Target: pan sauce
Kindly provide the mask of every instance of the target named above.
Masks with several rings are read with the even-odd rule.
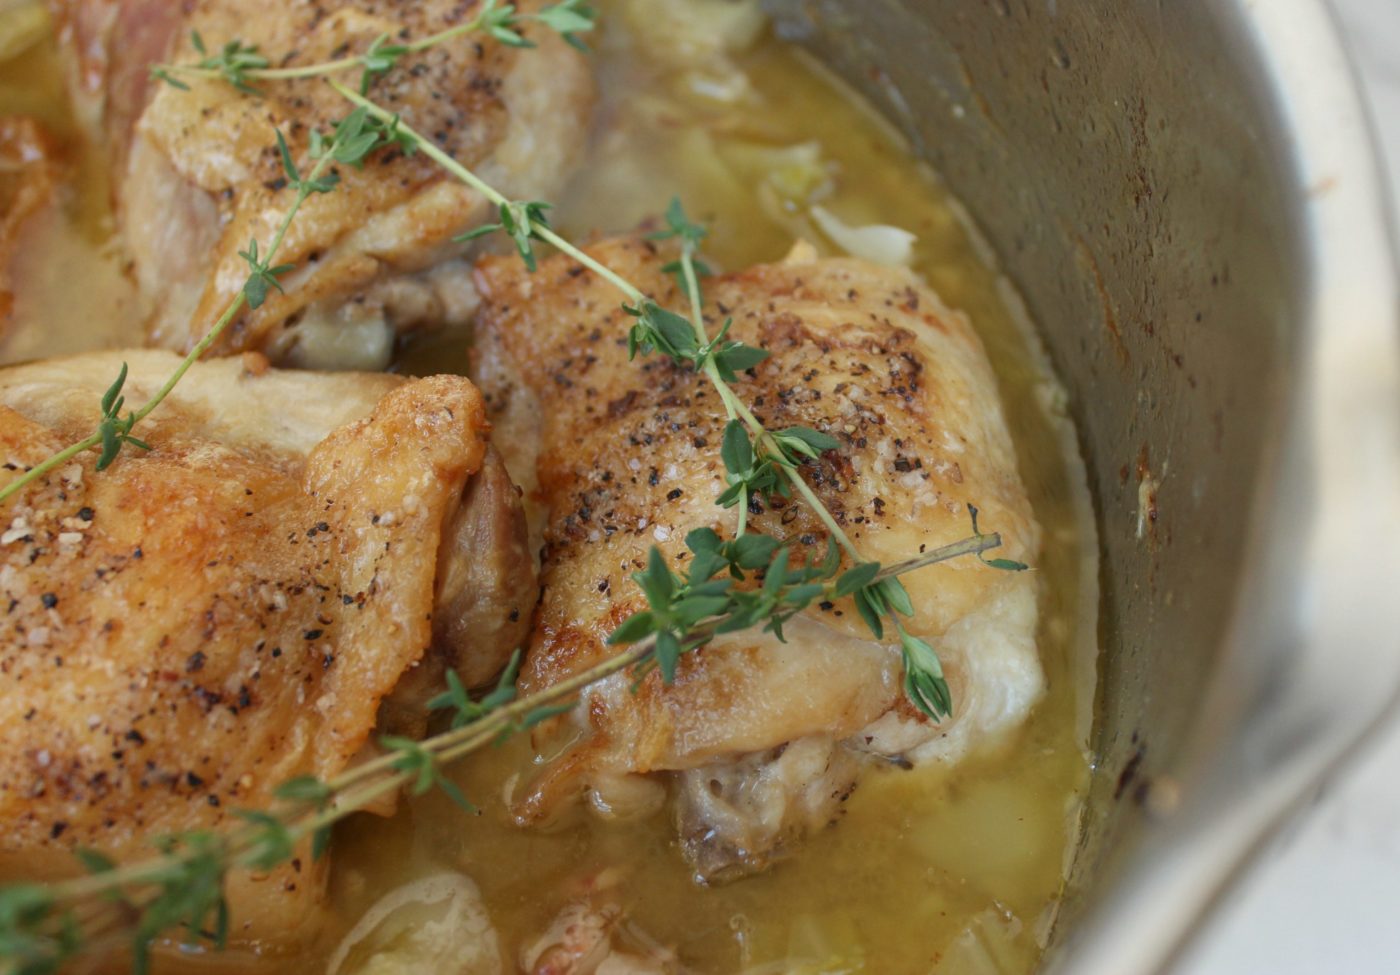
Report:
[[[21,239],[10,268],[14,289],[13,319],[7,325],[0,316],[0,363],[141,343],[141,330],[136,319],[134,288],[122,277],[120,259],[112,240],[112,224],[108,204],[108,181],[97,152],[82,145],[64,94],[63,74],[52,41],[43,41],[10,61],[0,62],[0,116],[29,116],[39,121],[60,146],[60,162],[67,178],[53,207],[35,214],[22,225]]]
[[[502,797],[515,774],[530,774],[529,743],[520,740],[466,762],[456,777],[483,811],[472,819],[437,795],[406,804],[390,822],[363,816],[340,829],[332,882],[339,935],[387,891],[419,878],[456,870],[475,881],[508,956],[542,932],[581,883],[609,884],[635,938],[672,948],[688,971],[1010,973],[1030,970],[1049,927],[1077,830],[1093,689],[1094,548],[1080,465],[1068,423],[1056,410],[1057,390],[1018,316],[1016,299],[988,265],[953,201],[890,131],[800,53],[767,35],[754,9],[722,0],[602,3],[605,27],[593,45],[603,93],[593,150],[558,211],[557,223],[570,235],[623,230],[662,210],[673,193],[714,225],[706,254],[722,268],[780,258],[799,235],[836,254],[836,239],[897,258],[905,240],[891,229],[849,234],[865,225],[890,225],[916,235],[911,260],[947,302],[972,316],[998,372],[1024,479],[1046,536],[1037,568],[1043,586],[1040,646],[1050,689],[1022,732],[1001,753],[974,757],[950,772],[885,770],[866,776],[838,826],[813,838],[802,852],[766,874],[710,890],[692,884],[665,817],[609,823],[584,815],[547,834],[520,831],[506,822]],[[107,238],[102,175],[75,149],[77,177],[59,212],[33,220],[18,263],[16,317],[0,351],[6,361],[134,340],[134,307]],[[41,47],[0,68],[0,111],[36,113],[72,141],[52,52]],[[396,367],[409,372],[466,365],[462,336],[424,337],[404,350]],[[388,953],[375,971],[413,971],[407,953]],[[352,973],[366,952],[356,949],[339,970]],[[81,271],[86,288],[57,287]]]

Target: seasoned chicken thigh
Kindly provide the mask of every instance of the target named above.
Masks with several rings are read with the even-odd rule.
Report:
[[[412,41],[470,21],[481,1],[417,0],[203,0],[182,4],[137,0],[69,0],[61,5],[69,46],[77,56],[80,87],[94,94],[87,114],[102,116],[117,172],[119,218],[141,293],[149,305],[151,341],[162,346],[187,351],[215,321],[248,276],[240,254],[254,239],[265,247],[295,194],[284,177],[274,138],[281,130],[297,160],[305,160],[312,131],[325,132],[352,107],[320,77],[256,82],[257,98],[222,81],[185,78],[188,90],[144,80],[150,61],[198,62],[193,33],[211,50],[235,39],[254,46],[278,68],[315,64],[365,50],[379,37]],[[307,200],[276,260],[297,265],[260,309],[243,311],[220,342],[221,351],[261,349],[280,362],[321,367],[380,368],[388,362],[397,335],[411,329],[464,323],[474,304],[462,246],[451,241],[493,213],[486,200],[426,159],[401,153],[376,156],[361,170],[341,166],[336,191]],[[520,28],[539,48],[521,51],[479,34],[464,35],[405,58],[395,70],[373,82],[368,93],[513,198],[552,198],[581,152],[592,96],[592,79],[583,56],[537,24]]]
[[[584,793],[598,809],[612,809],[608,794],[639,774],[671,773],[682,845],[703,880],[758,868],[834,818],[862,769],[877,757],[914,766],[956,761],[973,747],[994,743],[1020,724],[1044,688],[1034,635],[1037,616],[1034,573],[1006,573],[968,558],[923,569],[904,579],[917,613],[908,627],[937,645],[956,701],[955,714],[942,724],[928,721],[904,700],[899,650],[871,638],[848,603],[822,604],[787,627],[787,644],[753,632],[727,636],[682,659],[673,687],[653,673],[635,690],[625,672],[596,685],[572,716],[579,743],[552,761],[516,806],[521,822],[544,820]],[[718,448],[725,414],[703,378],[660,357],[627,361],[629,321],[610,287],[561,255],[530,276],[513,259],[492,259],[481,265],[478,371],[508,465],[533,496],[543,548],[541,609],[520,681],[526,691],[547,687],[616,653],[604,643],[609,631],[646,604],[630,577],[655,544],[676,565],[687,532],[705,525],[731,535],[734,516],[713,503],[726,485]],[[947,309],[913,273],[848,259],[820,260],[800,247],[788,261],[706,281],[706,313],[712,335],[731,316],[733,338],[768,349],[772,357],[741,377],[736,389],[770,428],[801,425],[827,432],[842,444],[803,469],[812,486],[867,558],[891,563],[969,535],[971,503],[1003,538],[1005,557],[1033,562],[1040,533],[1021,483],[989,363],[966,318]],[[655,244],[625,238],[598,244],[591,253],[670,307],[684,306]],[[751,527],[791,542],[794,560],[824,553],[826,532],[804,504],[776,499],[770,508],[754,501]]]
[[[148,852],[151,839],[170,832],[231,826],[233,809],[267,807],[277,784],[298,775],[332,776],[366,750],[372,731],[424,711],[421,695],[448,664],[484,680],[498,669],[523,636],[536,593],[515,492],[475,489],[483,477],[498,480],[481,396],[466,379],[248,371],[239,359],[197,365],[140,430],[151,451],[130,447],[101,474],[88,452],[12,499],[0,512],[0,595],[7,604],[0,658],[0,876],[42,880],[74,871],[73,849],[92,848],[123,860]],[[91,431],[101,395],[125,358],[132,366],[126,394],[136,400],[152,393],[177,364],[170,352],[98,353],[0,370],[0,448],[8,478]],[[307,857],[262,877],[236,874],[230,891],[236,943],[274,949],[302,938],[314,926],[326,871]],[[494,620],[469,633],[441,615]]]

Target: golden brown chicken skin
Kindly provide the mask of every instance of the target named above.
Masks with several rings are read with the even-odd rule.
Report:
[[[92,848],[121,859],[139,856],[160,834],[233,825],[232,810],[267,807],[276,786],[295,775],[333,776],[367,748],[392,695],[398,710],[411,710],[401,691],[451,663],[470,673],[492,675],[522,635],[503,625],[485,640],[434,643],[437,610],[486,612],[444,581],[450,560],[496,554],[457,551],[453,526],[474,519],[514,521],[514,531],[470,535],[523,551],[523,523],[514,497],[491,496],[505,512],[472,513],[470,485],[490,462],[483,399],[466,379],[249,372],[238,359],[196,365],[140,432],[150,452],[128,446],[109,470],[95,472],[95,453],[85,453],[0,508],[0,772],[0,876],[41,880],[74,872],[73,849]],[[169,352],[132,352],[89,355],[0,370],[0,447],[7,479],[91,430],[98,400],[124,358],[132,365],[126,393],[135,402],[154,391],[178,361]],[[304,858],[263,878],[236,876],[230,891],[236,948],[276,951],[312,934],[324,888],[325,866]],[[531,564],[524,558],[482,590],[501,617],[527,618],[535,597]]]
[[[198,63],[194,32],[210,52],[233,40],[254,46],[278,68],[297,68],[363,52],[381,36],[401,44],[470,22],[481,3],[450,0],[194,0],[181,4],[136,0],[68,0],[59,4],[81,89],[113,152],[119,222],[148,311],[151,343],[181,351],[191,348],[234,297],[248,274],[241,252],[255,239],[265,249],[294,198],[276,148],[279,130],[305,173],[312,131],[328,132],[354,108],[321,77],[252,81],[256,97],[220,80],[180,77],[189,90],[145,80],[150,60]],[[485,199],[421,155],[385,150],[359,169],[337,165],[338,188],[306,201],[276,260],[297,266],[261,308],[242,312],[219,342],[220,351],[263,350],[280,363],[327,368],[380,368],[387,364],[398,336],[414,329],[465,323],[474,304],[464,246],[451,240],[495,214]],[[476,31],[406,57],[396,69],[372,83],[368,95],[514,199],[552,198],[581,154],[594,92],[586,58],[538,23],[519,27],[537,47],[517,50]],[[336,76],[352,88],[360,82],[356,69]],[[529,0],[519,6],[527,12],[543,4]]]
[[[917,613],[908,626],[938,646],[956,699],[955,715],[940,725],[926,720],[903,701],[899,651],[870,637],[849,605],[823,604],[789,626],[789,643],[752,633],[727,636],[683,659],[673,687],[650,675],[635,694],[625,673],[596,685],[574,715],[585,740],[552,762],[516,807],[522,822],[549,818],[581,793],[607,811],[614,786],[643,773],[676,772],[677,815],[688,854],[703,878],[759,866],[831,819],[854,784],[864,755],[881,754],[913,765],[955,761],[975,744],[997,740],[1020,723],[1044,687],[1034,640],[1036,603],[1033,573],[1005,573],[968,559],[923,569],[905,580]],[[511,472],[533,495],[543,547],[541,607],[520,683],[527,689],[545,688],[618,652],[604,643],[609,632],[645,603],[631,576],[654,545],[680,566],[687,532],[706,526],[732,535],[736,517],[713,503],[726,485],[719,447],[725,416],[715,393],[694,371],[656,356],[628,362],[626,335],[631,322],[611,287],[562,255],[529,275],[512,259],[489,260],[477,272],[483,299],[477,368]],[[826,432],[841,442],[803,473],[866,558],[891,563],[969,535],[969,503],[1004,537],[1004,557],[1033,562],[1040,532],[1020,480],[989,363],[966,318],[947,309],[913,273],[848,259],[821,259],[800,247],[790,260],[706,280],[706,319],[711,334],[732,317],[731,337],[770,351],[772,357],[739,379],[735,389],[770,429],[800,425]],[[685,307],[656,244],[638,238],[598,243],[590,253],[669,307]],[[805,505],[778,499],[752,506],[751,527],[793,543],[793,559],[823,554],[827,533]]]

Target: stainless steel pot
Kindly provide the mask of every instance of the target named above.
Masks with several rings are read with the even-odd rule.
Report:
[[[960,195],[1031,309],[1071,398],[1095,494],[1103,568],[1097,767],[1086,826],[1047,958],[1047,970],[1085,975],[1128,975],[1163,970],[1261,841],[1343,760],[1398,698],[1400,666],[1400,305],[1386,197],[1353,79],[1326,8],[1315,0],[771,0],[781,30],[807,44],[875,102]]]

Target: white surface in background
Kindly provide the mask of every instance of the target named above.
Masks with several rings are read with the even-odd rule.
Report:
[[[1178,975],[1400,975],[1400,720],[1368,748],[1361,760],[1324,789],[1312,808],[1276,840],[1247,879],[1220,910],[1207,933],[1179,967]],[[1362,78],[1387,159],[1392,187],[1400,193],[1400,0],[1333,0]]]

